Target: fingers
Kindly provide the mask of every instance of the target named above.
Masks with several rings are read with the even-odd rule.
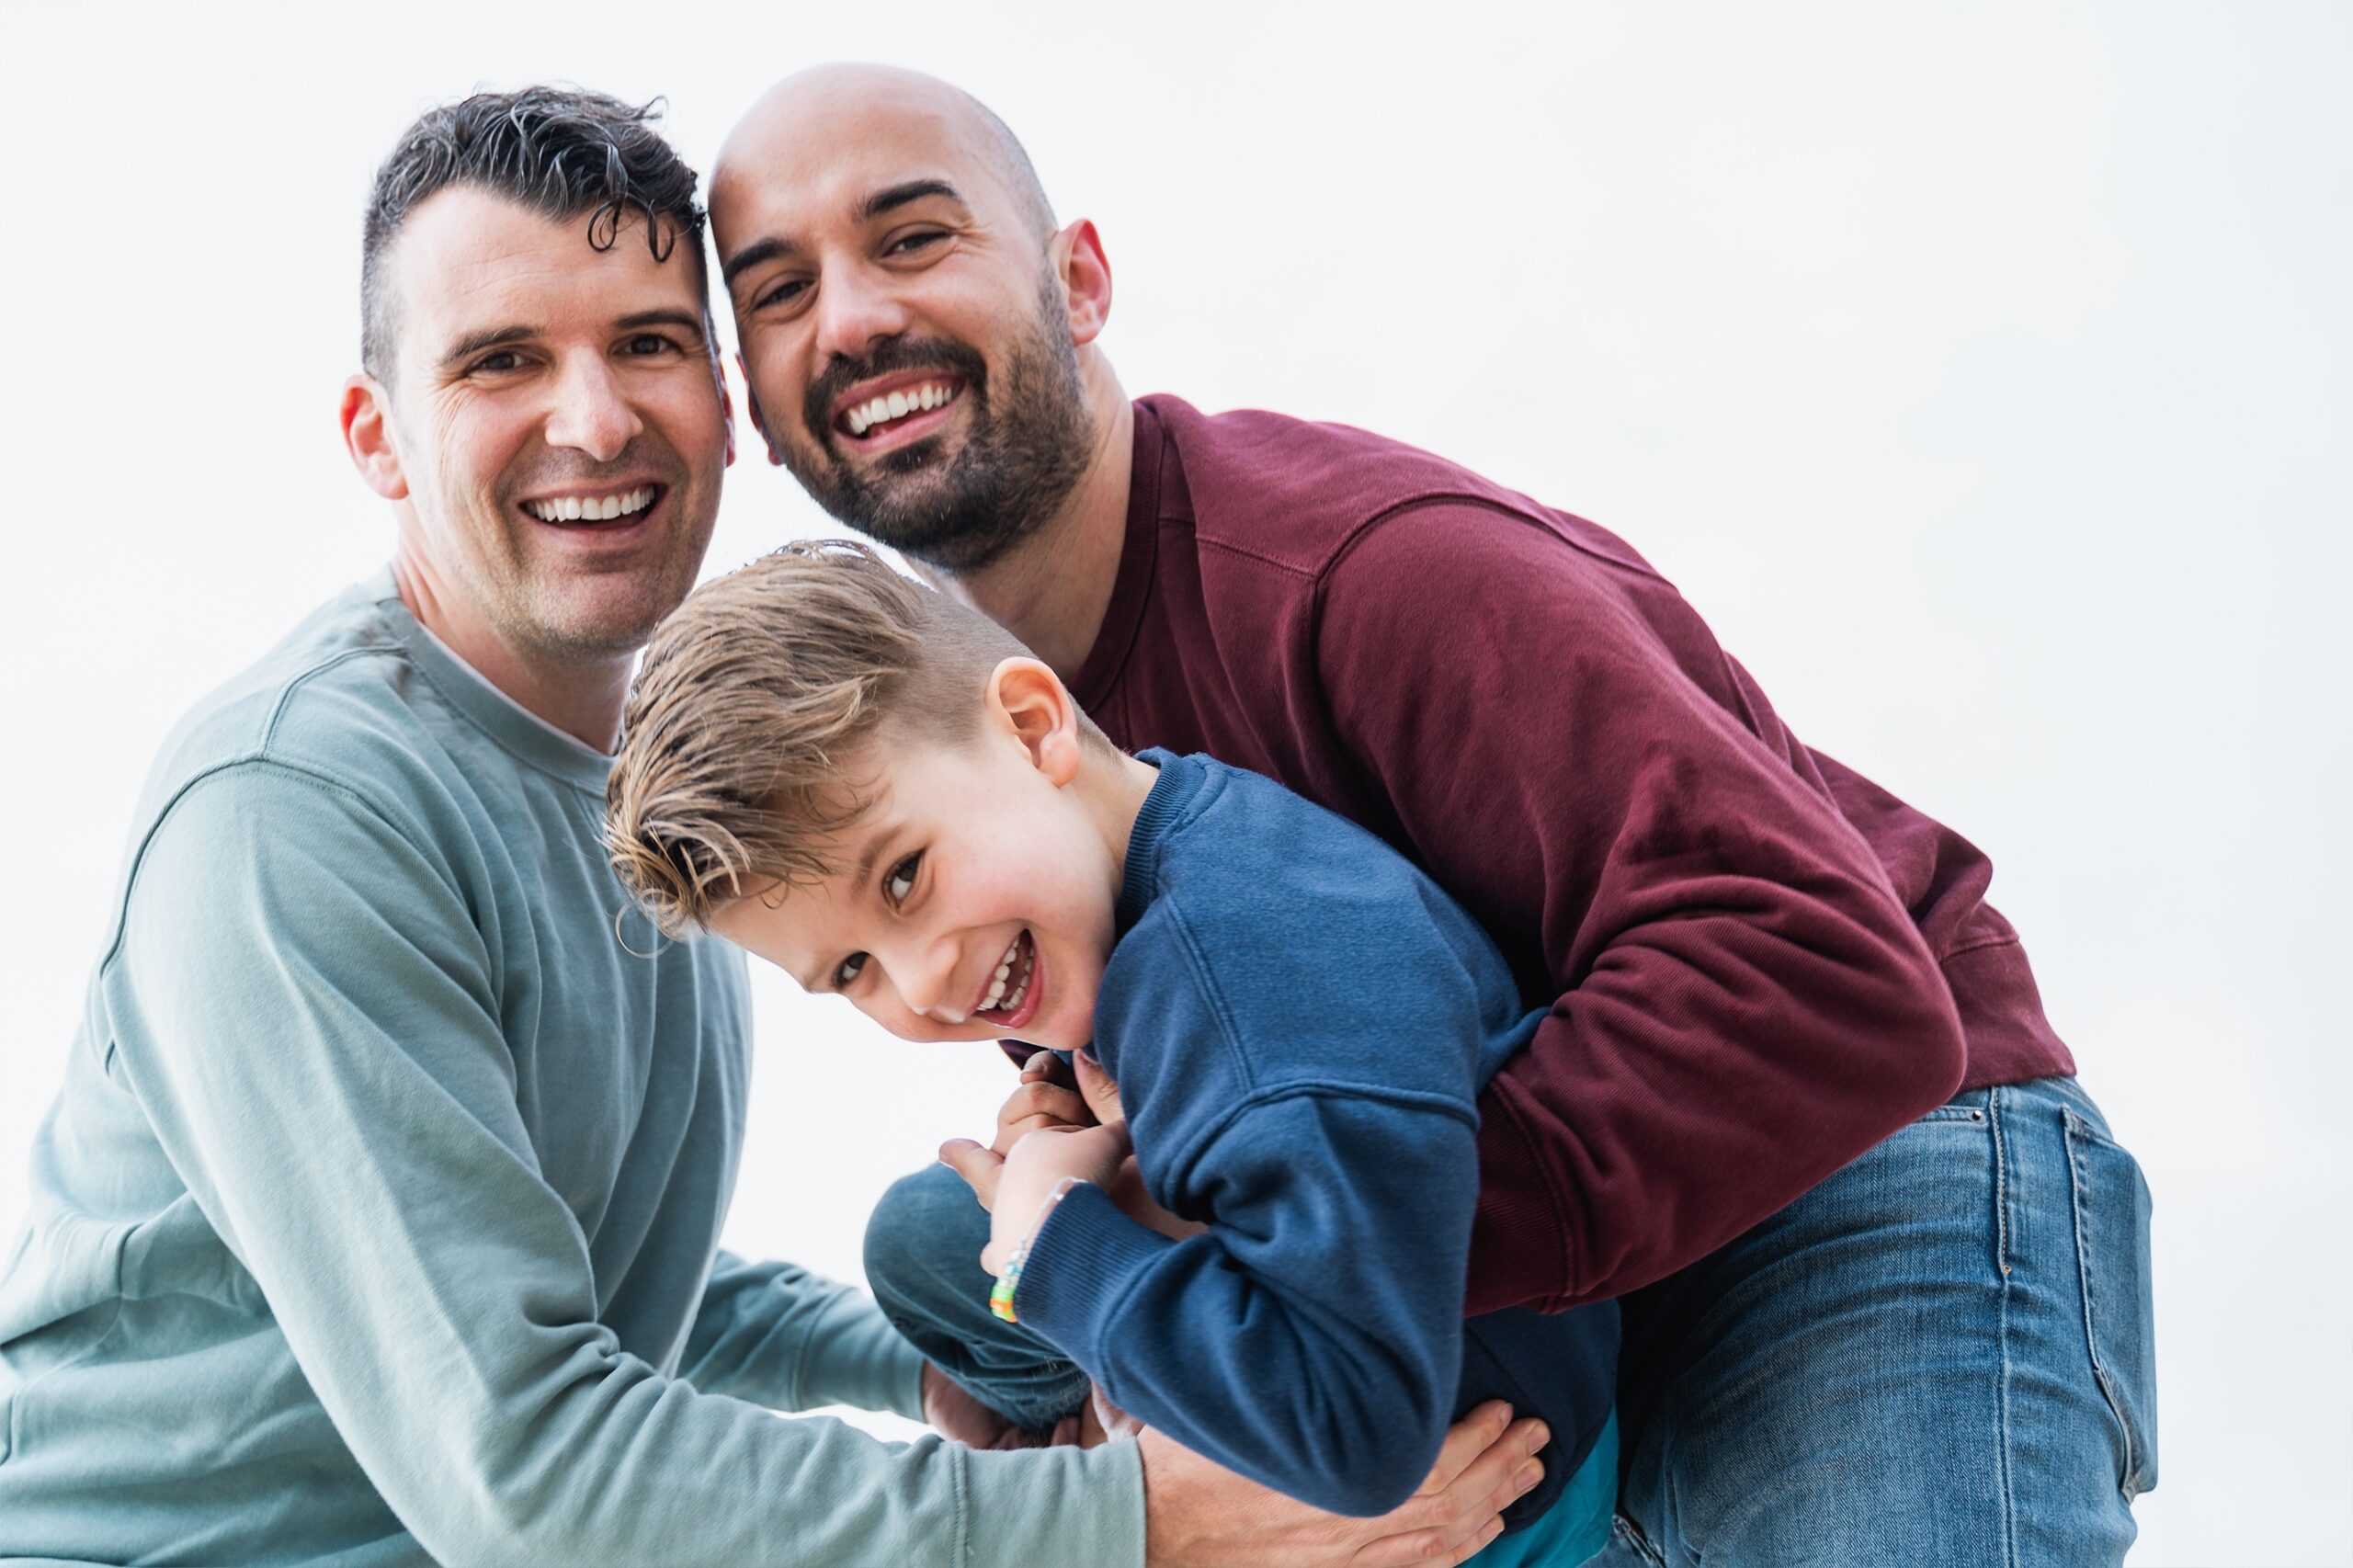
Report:
[[[1504,1528],[1503,1521],[1499,1517],[1490,1520],[1488,1524],[1452,1552],[1438,1560],[1444,1568],[1455,1568],[1476,1555],[1499,1536]]]
[[[983,1208],[992,1210],[1004,1163],[1003,1155],[969,1139],[954,1139],[942,1143],[938,1152],[940,1161],[954,1169],[972,1188],[976,1198]]]
[[[1040,1077],[1025,1077],[1021,1085],[1007,1097],[998,1114],[994,1149],[1002,1155],[1027,1132],[1051,1127],[1081,1127],[1093,1125],[1097,1119],[1084,1097],[1074,1088]]]
[[[1408,1564],[1460,1563],[1500,1533],[1499,1511],[1540,1482],[1544,1467],[1532,1457],[1549,1439],[1549,1430],[1534,1417],[1510,1423],[1508,1408],[1497,1401],[1479,1406],[1450,1429],[1438,1462],[1418,1494],[1388,1517],[1401,1531],[1369,1543],[1352,1560],[1351,1568],[1405,1568]]]
[[[1039,1049],[1032,1053],[1023,1064],[1020,1075],[1024,1083],[1041,1080],[1068,1086],[1073,1083],[1067,1065],[1061,1057],[1051,1051]]]
[[[1511,1424],[1511,1409],[1504,1401],[1492,1400],[1476,1406],[1449,1428],[1434,1468],[1420,1491],[1423,1494],[1447,1491],[1475,1461],[1492,1455]]]
[[[1124,1121],[1124,1112],[1120,1102],[1117,1084],[1104,1070],[1091,1051],[1081,1051],[1074,1057],[1078,1087],[1096,1119],[1108,1124]]]

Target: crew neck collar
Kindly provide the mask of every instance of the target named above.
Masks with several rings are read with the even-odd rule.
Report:
[[[410,657],[454,707],[504,749],[537,769],[601,797],[614,759],[536,715],[496,687],[414,616],[401,598],[389,564],[368,584],[368,590],[384,613],[387,623]]]

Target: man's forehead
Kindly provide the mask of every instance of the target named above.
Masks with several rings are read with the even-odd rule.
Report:
[[[779,104],[767,102],[741,125],[722,151],[712,186],[711,210],[722,244],[736,243],[746,225],[801,224],[855,216],[858,204],[877,191],[929,179],[950,187],[972,200],[1000,194],[1005,183],[992,162],[990,138],[962,104],[886,93],[867,99],[850,92],[831,90]]]
[[[694,238],[665,233],[661,259],[648,242],[643,214],[623,213],[608,245],[591,244],[591,210],[554,219],[489,192],[459,185],[436,193],[409,213],[393,244],[392,274],[405,307],[422,322],[543,310],[617,317],[663,307],[701,308],[695,275],[683,252]]]

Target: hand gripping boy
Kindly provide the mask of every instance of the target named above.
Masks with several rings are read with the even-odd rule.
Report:
[[[708,928],[788,970],[811,992],[837,992],[902,1039],[1019,1041],[1098,1059],[1125,1118],[1088,1128],[1040,1069],[1017,1097],[1042,1119],[996,1156],[973,1145],[942,1152],[994,1192],[990,1306],[1074,1362],[1116,1405],[1228,1468],[1323,1508],[1366,1516],[1393,1507],[1424,1478],[1458,1412],[1499,1396],[1565,1440],[1504,1520],[1513,1533],[1477,1561],[1576,1562],[1603,1544],[1614,1490],[1615,1307],[1461,1315],[1477,1174],[1474,1100],[1488,1077],[1526,1043],[1536,1024],[1491,940],[1437,885],[1365,831],[1262,778],[1199,756],[1120,754],[1077,708],[1058,678],[992,621],[903,579],[858,545],[793,546],[699,591],[648,649],[608,791],[608,838],[621,877],[665,929]],[[1110,1193],[1131,1142],[1142,1187],[1188,1234],[1141,1221]]]

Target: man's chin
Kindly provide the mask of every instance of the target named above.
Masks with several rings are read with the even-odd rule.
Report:
[[[690,584],[675,592],[641,588],[634,592],[603,595],[563,604],[543,604],[533,618],[528,635],[541,654],[571,662],[601,662],[635,653],[650,641],[654,631],[685,597]]]

